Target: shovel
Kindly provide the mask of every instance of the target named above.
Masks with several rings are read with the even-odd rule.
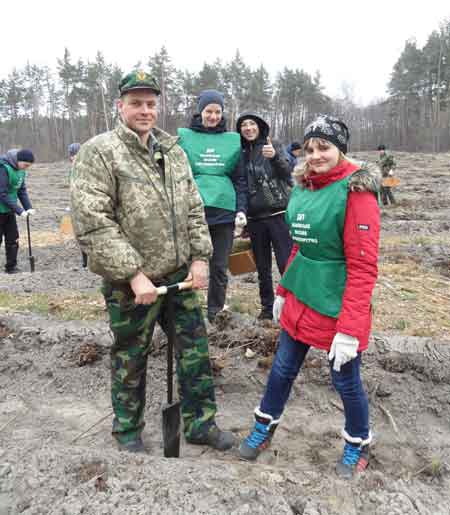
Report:
[[[30,268],[30,272],[34,272],[35,270],[35,259],[33,255],[32,254],[31,242],[30,225],[30,221],[29,216],[27,216],[26,221],[27,226],[28,246],[29,256]]]
[[[173,353],[176,342],[175,313],[174,306],[174,296],[177,291],[192,288],[192,282],[190,281],[157,288],[158,295],[163,295],[167,294],[167,310],[168,330],[167,337],[168,341],[167,348],[167,405],[164,406],[162,412],[162,425],[164,448],[164,455],[166,458],[179,457],[180,447],[180,427],[181,423],[180,410],[180,401],[173,402]]]

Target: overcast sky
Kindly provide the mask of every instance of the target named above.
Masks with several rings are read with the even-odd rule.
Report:
[[[62,57],[66,45],[74,58],[93,59],[98,49],[102,51],[108,62],[115,62],[126,71],[140,60],[144,62],[165,44],[176,68],[198,71],[204,63],[220,58],[225,62],[231,60],[238,48],[247,64],[256,68],[262,63],[273,76],[285,66],[302,69],[311,74],[319,69],[327,95],[341,96],[343,82],[350,85],[357,101],[364,103],[385,96],[390,74],[407,40],[414,37],[421,47],[432,31],[438,29],[439,23],[450,16],[450,2],[438,0],[419,2],[384,0],[373,1],[355,0],[300,2],[281,0],[252,2],[248,0],[197,1],[191,0],[180,2],[171,0],[151,1],[131,0],[127,2],[95,1],[58,2],[47,0],[17,2],[3,0],[1,12],[2,23],[1,38],[0,77],[4,79],[14,66],[22,68],[28,60],[31,64],[47,65],[55,69],[57,57]]]

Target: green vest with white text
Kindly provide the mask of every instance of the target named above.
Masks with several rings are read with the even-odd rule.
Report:
[[[297,186],[292,192],[285,216],[293,239],[299,246],[299,251],[282,277],[281,284],[295,295],[300,301],[322,314],[335,318],[339,317],[347,276],[346,263],[343,245],[343,234],[347,201],[349,176],[317,190],[302,189]]]
[[[26,172],[22,170],[16,169],[4,161],[0,161],[0,163],[7,171],[9,183],[7,193],[11,200],[17,203],[18,197],[18,191],[22,185],[26,176]],[[0,200],[0,213],[3,214],[12,212],[11,208],[2,202]]]
[[[236,193],[231,178],[240,157],[240,136],[237,132],[209,133],[196,132],[190,129],[182,128],[177,130],[180,138],[178,142],[188,157],[196,183],[205,206],[226,209],[232,211],[236,211]]]

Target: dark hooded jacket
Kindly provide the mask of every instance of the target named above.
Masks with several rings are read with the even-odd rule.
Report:
[[[247,182],[246,177],[239,161],[231,177],[232,182],[236,191],[236,212],[220,208],[212,207],[205,207],[205,214],[208,225],[214,225],[226,223],[234,223],[236,213],[240,211],[246,213],[247,205]],[[227,131],[226,124],[226,119],[224,115],[217,126],[212,128],[206,127],[202,124],[201,114],[194,114],[189,127],[192,131],[207,133],[214,133],[219,134]]]
[[[246,172],[248,184],[248,194],[247,213],[249,218],[257,219],[266,217],[283,212],[286,208],[292,184],[291,169],[288,158],[282,144],[272,140],[276,153],[272,159],[266,159],[262,154],[262,148],[267,142],[270,130],[269,125],[260,117],[253,113],[244,113],[237,119],[236,130],[240,133],[242,122],[247,119],[255,120],[259,128],[259,137],[254,141],[247,141],[241,134],[241,166]]]
[[[292,170],[294,169],[297,163],[297,156],[295,156],[292,152],[293,150],[292,146],[293,148],[294,143],[290,143],[287,147],[286,150],[288,159]]]
[[[0,156],[0,202],[9,207],[13,213],[20,215],[24,210],[32,209],[31,203],[28,196],[26,186],[24,181],[17,192],[17,196],[21,203],[24,209],[23,209],[8,195],[9,183],[9,176],[6,167],[1,163],[6,163],[16,170],[18,169],[17,154],[17,150],[10,150],[5,154]]]

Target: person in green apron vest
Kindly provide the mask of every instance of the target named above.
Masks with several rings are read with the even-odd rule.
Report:
[[[380,176],[378,166],[351,162],[346,156],[349,132],[345,124],[332,116],[321,115],[305,128],[303,148],[305,157],[304,173],[292,192],[286,212],[286,219],[294,244],[287,266],[277,290],[273,311],[274,320],[280,323],[281,329],[277,350],[262,401],[255,411],[255,427],[240,445],[240,454],[243,459],[254,460],[270,443],[283,412],[293,384],[311,346],[328,352],[332,383],[342,399],[344,410],[344,450],[335,470],[341,477],[351,478],[355,472],[363,471],[368,464],[370,443],[372,438],[369,422],[368,400],[360,378],[361,354],[368,346],[371,323],[371,297],[377,278],[377,267],[380,218],[378,203]],[[335,437],[323,435],[323,445],[335,446]],[[305,420],[305,437],[311,424]]]
[[[73,171],[73,165],[75,158],[81,147],[80,143],[76,142],[75,142],[68,145],[68,157],[71,164],[72,165],[69,172],[69,181],[70,181]],[[88,260],[87,254],[85,252],[81,251],[82,263],[82,268],[87,268]]]
[[[227,272],[229,256],[231,252],[235,227],[246,226],[247,182],[240,165],[240,136],[236,133],[227,131],[224,113],[224,95],[216,90],[204,90],[199,95],[196,114],[192,118],[189,128],[178,129],[179,143],[187,155],[204,205],[206,218],[213,246],[213,254],[209,263],[209,278],[207,308],[208,321],[213,322],[218,312],[222,310],[225,304],[226,292],[228,281]]]
[[[0,245],[5,240],[5,251],[6,257],[5,272],[10,274],[19,272],[17,265],[17,258],[19,246],[19,234],[16,219],[16,215],[25,218],[31,215],[35,212],[29,199],[25,183],[26,170],[31,166],[34,161],[34,156],[31,150],[27,149],[21,149],[17,150],[10,150],[4,155],[0,156]],[[19,206],[19,200],[22,206]]]

